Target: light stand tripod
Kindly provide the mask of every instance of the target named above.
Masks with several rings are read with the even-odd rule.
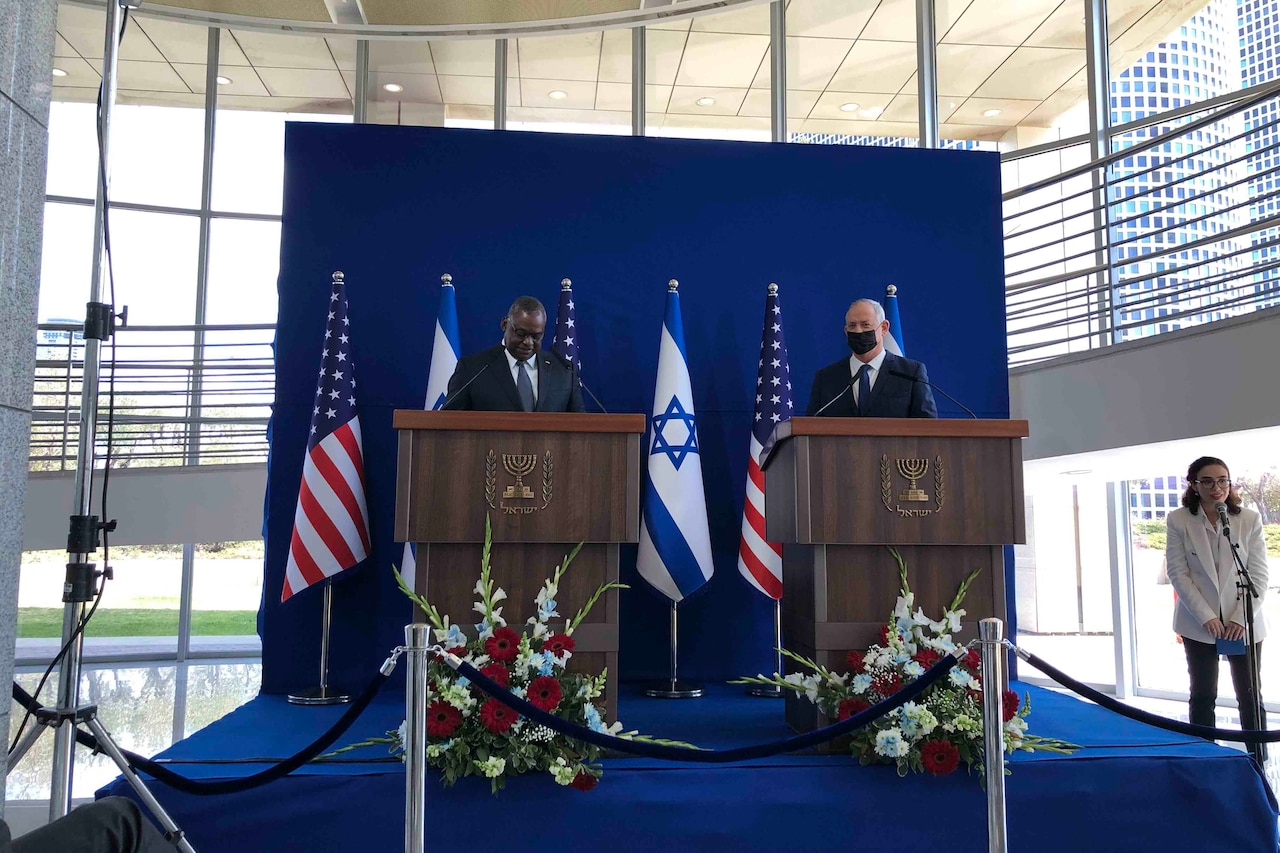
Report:
[[[77,725],[85,724],[159,822],[178,849],[195,853],[183,834],[131,768],[96,716],[96,706],[79,706],[79,696],[86,604],[94,599],[98,581],[111,578],[108,565],[100,572],[91,558],[99,545],[99,533],[114,530],[115,521],[102,522],[91,511],[102,343],[110,338],[114,330],[113,305],[102,302],[104,268],[109,275],[108,189],[109,185],[108,152],[111,116],[116,100],[119,46],[128,9],[137,8],[142,0],[107,0],[103,68],[98,119],[99,162],[95,202],[94,247],[91,286],[84,331],[84,358],[75,475],[75,511],[70,517],[63,601],[64,611],[56,709],[38,709],[33,712],[38,724],[10,753],[8,767],[10,771],[46,727],[55,731],[49,817],[51,822],[66,815],[70,809]]]
[[[1230,546],[1236,567],[1238,596],[1243,596],[1245,603],[1245,650],[1253,716],[1258,731],[1266,731],[1265,710],[1262,699],[1255,633],[1254,607],[1259,595],[1245,563],[1242,559],[1237,544],[1231,537],[1229,518],[1225,504],[1219,502],[1215,507],[1219,513],[1222,530]],[[1266,745],[1262,743],[1251,743],[1248,750],[1260,767],[1264,765],[1267,757]],[[1241,706],[1241,724],[1244,729],[1245,707]]]

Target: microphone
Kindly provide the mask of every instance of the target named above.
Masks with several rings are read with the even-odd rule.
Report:
[[[490,366],[491,362],[487,362],[455,392],[447,397],[438,410],[447,410],[452,402],[453,402]]]
[[[607,409],[581,379],[580,374],[569,359],[554,350],[551,350],[552,355],[557,358],[560,362],[570,370],[572,375],[576,378],[580,388],[593,400],[603,413],[610,413]]]
[[[849,381],[841,392],[835,397],[830,400],[814,413],[813,417],[821,416],[822,412],[831,406],[847,392],[851,392],[853,387],[853,381],[851,376]]]
[[[1230,527],[1228,509],[1227,505],[1220,501],[1214,504],[1214,508],[1217,512],[1224,536],[1230,537]]]
[[[968,416],[974,419],[978,419],[977,415],[966,406],[937,385],[931,382],[898,370],[886,368],[885,371],[894,376],[927,385],[961,408]]]

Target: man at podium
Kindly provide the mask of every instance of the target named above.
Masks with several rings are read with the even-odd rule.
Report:
[[[937,418],[937,411],[925,367],[922,363],[885,351],[884,340],[890,325],[881,304],[871,299],[859,299],[850,306],[845,318],[846,340],[853,354],[821,369],[815,374],[806,415],[836,417]]]
[[[451,410],[529,412],[584,412],[580,383],[572,366],[551,353],[539,350],[546,324],[546,312],[542,303],[534,297],[522,296],[514,301],[500,324],[503,334],[502,344],[461,358],[448,384],[446,401],[440,408]]]

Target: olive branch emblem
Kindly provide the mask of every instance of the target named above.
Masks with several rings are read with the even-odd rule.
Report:
[[[485,496],[486,502],[490,508],[496,509],[496,483],[497,479],[496,470],[496,456],[494,450],[490,448],[485,460]]]
[[[894,510],[892,504],[891,471],[889,460],[887,455],[882,455],[880,464],[881,474],[881,496],[882,502],[886,509],[893,513]]]
[[[935,473],[934,477],[935,493],[935,506],[937,510],[941,509],[943,505],[945,497],[944,486],[944,467],[942,458],[940,455],[935,458],[934,469]]]
[[[543,503],[542,508],[546,508],[552,500],[553,492],[553,465],[551,452],[549,450],[545,452],[543,463]]]

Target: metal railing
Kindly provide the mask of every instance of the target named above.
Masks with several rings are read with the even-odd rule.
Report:
[[[114,385],[115,401],[111,444],[112,468],[126,468],[266,461],[266,427],[274,394],[274,325],[133,326],[118,330],[113,344],[104,346],[95,456],[100,459],[106,456],[107,424],[107,392]],[[83,344],[80,324],[42,324],[37,327],[37,355],[31,432],[30,469],[34,471],[74,470],[79,433],[78,415],[83,375]]]
[[[1079,137],[1003,155],[1007,191],[1003,194],[1009,363],[1013,366],[1210,322],[1280,304],[1280,83],[1273,82],[1112,128],[1110,155],[1090,161],[1087,138]]]

